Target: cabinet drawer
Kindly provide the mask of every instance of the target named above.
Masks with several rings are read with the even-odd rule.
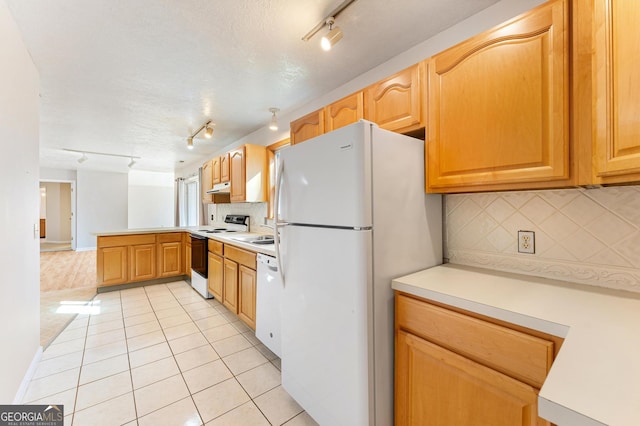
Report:
[[[223,255],[223,251],[224,245],[223,243],[215,240],[209,239],[208,242],[208,251],[221,256]]]
[[[248,267],[255,270],[256,268],[256,254],[253,252],[241,249],[227,244],[225,247],[224,254],[225,258],[230,259],[240,264]]]
[[[157,241],[158,243],[171,242],[181,242],[183,233],[179,232],[180,233],[161,233],[157,234]]]
[[[489,367],[536,387],[541,387],[552,364],[554,351],[554,342],[536,337],[502,326],[475,318],[396,293],[396,322],[398,327]]]
[[[156,234],[136,234],[134,235],[126,235],[104,236],[99,236],[97,239],[97,247],[109,247],[124,246],[144,244],[154,244],[156,241]]]

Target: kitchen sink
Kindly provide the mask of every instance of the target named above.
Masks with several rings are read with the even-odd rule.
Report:
[[[231,238],[234,240],[252,244],[262,245],[273,244],[274,240],[273,236],[268,235],[265,235],[261,236],[253,236],[241,237],[237,237]]]

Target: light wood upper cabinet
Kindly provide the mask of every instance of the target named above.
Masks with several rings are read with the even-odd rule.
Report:
[[[320,109],[304,116],[290,123],[290,141],[292,145],[307,140],[325,133],[325,128],[324,109]]]
[[[640,33],[637,26],[640,21],[640,3],[633,0],[594,0],[594,41],[595,45],[594,68],[594,102],[595,158],[594,183],[607,183],[640,181],[640,80],[637,75],[640,68]]]
[[[378,124],[380,128],[400,132],[412,131],[424,126],[423,119],[423,105],[422,70],[423,64],[419,63],[370,86],[364,90],[364,96],[365,106],[364,117],[368,120]]]
[[[245,146],[230,152],[230,172],[231,182],[230,197],[232,202],[242,202],[245,200],[246,192],[245,193],[246,181],[245,156]]]
[[[220,161],[220,183],[229,182],[230,180],[230,155],[231,154],[227,153],[219,157]]]
[[[571,183],[569,119],[569,14],[566,0],[556,0],[542,5],[498,27],[481,34],[432,57],[428,62],[427,188],[428,192],[457,192],[496,189],[536,188],[565,186]]]
[[[269,174],[268,167],[268,159],[266,147],[251,144],[247,144],[239,148],[229,152],[229,156],[231,184],[230,195],[231,202],[266,202],[268,195]]]
[[[135,245],[129,247],[129,282],[139,281],[150,280],[157,277],[156,268],[156,244],[155,243]]]
[[[204,203],[209,203],[213,202],[213,194],[207,194],[206,191],[212,188],[213,184],[213,160],[209,160],[203,164],[202,169],[202,181],[201,185],[202,199]]]
[[[216,157],[211,160],[212,162],[212,183],[213,185],[221,183],[221,157]]]
[[[356,122],[364,117],[364,96],[361,90],[333,103],[325,107],[324,112],[325,123],[324,132],[329,132],[339,128]]]

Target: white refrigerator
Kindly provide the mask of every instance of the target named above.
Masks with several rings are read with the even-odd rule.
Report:
[[[280,155],[276,202],[278,239],[276,249],[284,286],[281,297],[282,331],[282,386],[321,425],[392,425],[393,419],[393,302],[391,279],[442,263],[442,207],[440,195],[425,195],[424,141],[380,129],[374,124],[364,120],[283,150]]]

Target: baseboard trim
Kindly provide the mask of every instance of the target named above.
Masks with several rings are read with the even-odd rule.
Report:
[[[75,251],[93,251],[97,250],[97,247],[84,247],[80,248],[76,248]]]
[[[123,284],[116,285],[97,287],[97,294],[123,290],[157,284],[162,284],[179,281],[185,281],[190,282],[189,276],[185,275],[179,275],[177,276],[160,278],[149,280]]]
[[[29,384],[34,375],[38,365],[42,357],[43,351],[42,346],[38,346],[38,348],[27,370],[14,399],[13,404],[21,404],[26,393]]]

